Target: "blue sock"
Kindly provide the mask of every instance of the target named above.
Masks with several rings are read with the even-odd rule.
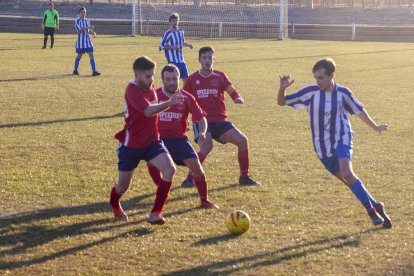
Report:
[[[373,209],[373,205],[371,202],[371,200],[375,201],[371,196],[364,186],[362,182],[358,179],[354,183],[349,186],[351,190],[361,203],[369,211]]]
[[[77,58],[76,57],[75,62],[74,70],[77,71],[79,66],[80,60],[81,59]]]
[[[94,59],[90,59],[90,63],[92,68],[92,71],[95,72],[96,71],[96,67]]]

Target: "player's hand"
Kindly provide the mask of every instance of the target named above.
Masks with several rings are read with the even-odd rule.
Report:
[[[388,124],[379,124],[381,125],[377,125],[374,129],[375,131],[379,131],[381,133],[383,131],[388,131],[390,127],[389,126]]]
[[[41,28],[44,29],[45,25],[44,27],[44,24],[41,24]]]
[[[188,44],[188,47],[191,49],[193,49],[193,45],[192,44]]]
[[[180,93],[178,93],[180,92],[176,93],[171,96],[169,102],[170,100],[170,106],[172,106],[178,104],[183,104],[184,100],[184,96]]]
[[[285,89],[287,88],[294,83],[294,79],[293,78],[292,80],[290,75],[279,75],[280,81],[280,88]]]
[[[244,100],[240,97],[238,97],[234,99],[234,103],[237,104],[244,104]]]
[[[94,25],[93,24],[90,28],[92,31],[94,29]]]
[[[59,26],[56,26],[56,30],[59,30]]]
[[[96,37],[96,33],[94,31],[93,33],[93,37],[95,38]]]

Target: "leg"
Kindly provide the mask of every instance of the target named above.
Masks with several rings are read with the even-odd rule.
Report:
[[[78,53],[76,59],[75,57],[75,61],[73,75],[79,75],[78,70],[78,69],[80,62],[81,59],[83,54],[82,53]]]
[[[205,208],[213,208],[218,209],[218,206],[212,202],[208,199],[208,184],[202,167],[200,161],[196,158],[190,158],[183,160],[183,161],[188,168],[192,171],[194,178],[195,184],[197,188],[200,198],[201,203],[200,207]]]
[[[100,74],[98,71],[97,73],[96,66],[94,58],[94,53],[92,52],[88,52],[88,53],[90,60],[91,67],[92,71],[92,76],[99,76]]]
[[[164,224],[165,220],[162,216],[163,207],[168,197],[169,192],[171,188],[173,176],[176,169],[171,158],[169,154],[165,153],[161,153],[149,161],[150,165],[154,166],[161,172],[162,176],[161,180],[159,181],[156,193],[156,198],[152,209],[148,219],[148,222],[152,224]]]
[[[132,171],[118,171],[118,182],[113,188],[110,195],[110,203],[112,207],[114,214],[115,219],[117,220],[121,220],[126,222],[128,219],[127,215],[124,212],[121,206],[119,201],[121,197],[128,189],[131,183],[134,171],[135,170],[130,170]]]
[[[46,49],[47,42],[48,38],[48,36],[46,33],[44,36],[43,46],[42,49]]]
[[[249,177],[249,159],[248,140],[246,136],[237,128],[232,128],[220,136],[220,140],[225,143],[228,142],[237,146],[238,148],[238,159],[240,171],[240,178],[239,183],[242,185],[256,185],[260,184]]]
[[[363,184],[358,178],[355,174],[352,168],[352,163],[350,159],[346,158],[339,158],[339,171],[336,176],[343,181],[351,190],[361,203],[366,209],[372,220],[374,225],[378,225],[384,222],[383,218],[377,214],[376,209],[373,207],[377,205],[376,202],[369,193]]]
[[[51,44],[50,48],[53,48],[54,44],[54,34],[51,34]]]

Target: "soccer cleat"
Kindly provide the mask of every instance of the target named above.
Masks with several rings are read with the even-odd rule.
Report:
[[[219,209],[219,206],[207,199],[205,200],[203,200],[200,205],[200,208],[209,209]]]
[[[73,75],[79,75],[79,72],[76,70],[74,70],[73,73]]]
[[[257,185],[261,185],[261,184],[248,176],[246,177],[242,177],[244,178],[240,177],[239,180],[239,184],[243,186],[250,186]]]
[[[42,49],[46,49],[45,45],[44,47],[40,48]]]
[[[369,209],[368,214],[372,220],[372,221],[375,226],[380,225],[384,223],[384,219],[378,214],[375,208],[374,208],[370,210]]]
[[[384,204],[382,202],[378,202],[375,207],[376,212],[384,219],[383,227],[386,228],[391,228],[392,226],[392,222],[389,216],[386,214]]]
[[[117,221],[121,221],[126,222],[128,221],[128,217],[125,213],[122,208],[112,208],[114,215],[115,220]]]
[[[195,186],[194,181],[192,180],[187,179],[183,181],[181,185],[181,187],[186,188],[191,188]]]
[[[102,74],[97,71],[94,71],[92,74],[92,76],[98,76]]]
[[[153,225],[162,225],[166,223],[166,221],[162,215],[157,213],[150,213],[150,215],[148,217],[147,222]]]

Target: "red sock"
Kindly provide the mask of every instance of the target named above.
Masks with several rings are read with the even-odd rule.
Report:
[[[242,150],[239,149],[238,152],[238,159],[240,170],[240,177],[243,178],[248,177],[249,169],[249,158],[248,149]]]
[[[121,208],[119,200],[121,198],[122,194],[118,194],[116,191],[115,187],[114,185],[110,194],[110,203],[112,207],[112,208],[116,209],[120,209]]]
[[[158,184],[157,190],[156,193],[156,197],[153,208],[151,211],[152,213],[156,213],[161,214],[162,212],[163,207],[168,197],[169,192],[171,188],[172,182],[168,182],[162,179],[161,179]]]
[[[208,184],[205,176],[204,174],[200,177],[194,177],[194,181],[198,191],[201,201],[203,201],[207,200],[208,196]]]
[[[204,155],[201,151],[197,153],[199,160],[201,164],[203,163],[207,156],[205,155]],[[190,181],[194,179],[194,177],[191,171],[189,171],[187,176],[186,180],[189,180]]]
[[[161,179],[161,175],[159,170],[154,166],[153,166],[149,163],[147,163],[148,171],[153,181],[157,186]]]

